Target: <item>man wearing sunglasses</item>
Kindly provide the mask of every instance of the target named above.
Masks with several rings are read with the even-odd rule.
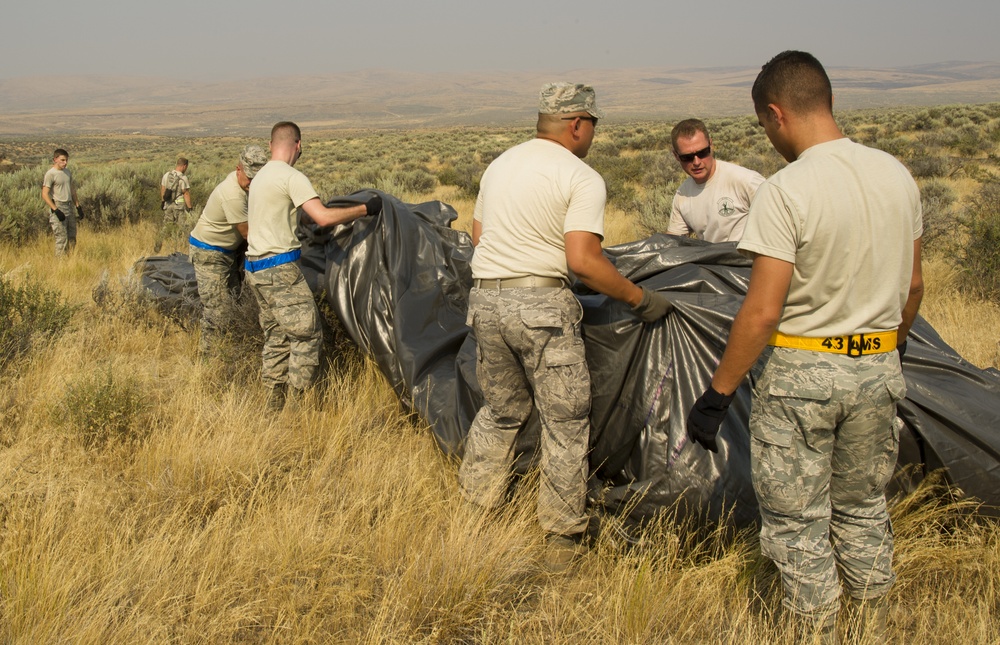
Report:
[[[704,123],[697,119],[688,119],[676,124],[671,133],[673,153],[688,177],[674,195],[667,233],[674,235],[688,235],[692,233],[698,238],[711,242],[739,241],[744,229],[746,216],[757,189],[764,180],[760,173],[714,158],[711,138]]]
[[[535,407],[541,424],[538,506],[538,520],[547,537],[546,563],[554,570],[563,569],[587,548],[580,542],[588,523],[585,507],[587,484],[591,397],[590,375],[581,333],[582,306],[570,288],[570,272],[591,289],[628,304],[640,322],[653,322],[665,316],[672,307],[662,295],[638,286],[620,274],[602,251],[606,186],[601,176],[584,162],[603,112],[598,108],[592,86],[552,82],[541,89],[536,138],[505,151],[484,171],[474,211],[472,272],[474,280],[469,299],[468,322],[475,330],[477,345],[477,376],[485,398],[466,439],[459,479],[464,497],[478,506],[491,509],[499,505],[506,493],[515,453],[515,439]]]
[[[248,145],[241,152],[237,166],[211,193],[201,214],[189,237],[189,257],[194,267],[202,313],[200,324],[199,354],[204,358],[208,357],[217,336],[231,316],[232,300],[229,291],[230,280],[236,267],[237,253],[248,235],[247,212],[249,186],[254,176],[268,161],[267,153],[259,145]]]

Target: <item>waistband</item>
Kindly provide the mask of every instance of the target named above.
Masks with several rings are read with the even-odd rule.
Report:
[[[201,249],[221,252],[228,254],[234,254],[236,249],[228,249],[208,244],[199,240],[193,236],[189,236],[189,242],[191,245]]]
[[[559,278],[555,278],[532,276],[503,279],[473,279],[473,287],[481,289],[502,290],[516,288],[556,288],[568,286],[566,281]]]
[[[848,355],[857,357],[863,355],[883,353],[894,351],[897,345],[897,330],[832,337],[808,337],[788,335],[776,331],[772,336],[768,344],[772,346]]]
[[[254,273],[266,269],[297,261],[301,256],[301,249],[296,249],[288,252],[274,255],[257,260],[246,259],[244,263],[245,270]]]

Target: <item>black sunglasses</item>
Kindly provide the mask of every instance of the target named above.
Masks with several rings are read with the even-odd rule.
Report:
[[[564,117],[560,120],[570,120],[578,119],[582,120],[591,121],[596,128],[598,122],[598,118],[591,116],[576,116],[574,117]]]
[[[704,148],[691,153],[679,154],[677,156],[680,161],[684,163],[691,163],[695,158],[704,159],[712,155],[711,145]]]

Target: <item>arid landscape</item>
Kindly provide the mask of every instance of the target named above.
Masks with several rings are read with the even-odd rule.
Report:
[[[749,87],[756,70],[569,70],[552,74],[427,75],[378,72],[208,85],[147,79],[0,80],[0,392],[0,643],[609,643],[794,643],[783,619],[778,571],[762,553],[754,529],[696,526],[665,512],[623,541],[620,521],[608,517],[590,552],[566,573],[554,574],[543,566],[545,548],[531,496],[519,490],[503,513],[482,514],[461,503],[455,461],[439,452],[426,422],[411,414],[364,351],[336,332],[325,348],[337,361],[300,408],[268,415],[259,375],[261,338],[252,298],[244,298],[218,358],[199,361],[197,327],[162,313],[136,288],[134,262],[151,253],[159,209],[158,181],[180,153],[190,158],[194,217],[247,142],[264,144],[273,121],[295,118],[305,130],[301,168],[324,198],[371,186],[411,203],[440,199],[458,210],[455,228],[468,232],[481,172],[501,151],[531,136],[538,86],[555,77],[591,81],[607,111],[587,160],[608,183],[607,245],[628,242],[665,229],[672,195],[684,175],[668,150],[671,124],[692,114],[707,118],[718,156],[771,175],[784,165],[750,112]],[[964,359],[983,369],[1000,367],[1000,65],[957,63],[904,70],[833,70],[838,121],[848,137],[891,153],[908,165],[922,191],[927,292],[920,312]],[[1000,525],[936,472],[916,491],[891,501],[898,579],[890,594],[889,643],[1000,643]],[[38,188],[55,146],[66,146],[86,217],[73,256],[56,262]],[[884,645],[867,623],[843,622],[845,643]],[[187,251],[186,239],[175,239],[162,252]]]
[[[307,128],[397,128],[528,124],[534,113],[537,90],[545,81],[564,80],[593,84],[611,123],[650,119],[678,120],[689,116],[714,117],[750,114],[749,89],[760,67],[749,66],[711,69],[662,68],[626,69],[568,69],[545,72],[413,73],[373,70],[318,76],[295,76],[209,83],[149,77],[49,77],[0,79],[0,136],[36,136],[48,133],[94,134],[103,133],[182,135],[258,135],[278,120],[293,120]],[[838,109],[936,105],[991,102],[1000,96],[1000,63],[951,63],[894,69],[830,68]]]

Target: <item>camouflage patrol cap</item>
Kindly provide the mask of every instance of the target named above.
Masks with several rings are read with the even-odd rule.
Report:
[[[252,179],[255,175],[269,160],[265,151],[259,145],[248,145],[242,151],[240,155],[240,163],[242,164],[244,173],[248,179]]]
[[[605,113],[596,106],[596,95],[594,89],[588,85],[559,82],[546,84],[541,88],[539,104],[539,114],[547,114],[551,115],[578,112],[586,112],[596,118],[603,118]]]

